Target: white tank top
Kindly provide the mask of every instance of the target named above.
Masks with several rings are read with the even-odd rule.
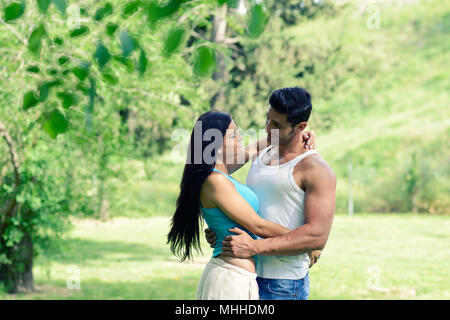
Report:
[[[273,147],[271,145],[263,150],[260,154],[253,162],[247,177],[246,183],[257,195],[259,199],[259,215],[265,219],[279,224],[292,230],[299,227],[304,224],[304,203],[305,193],[296,183],[293,176],[293,170],[296,164],[307,156],[318,152],[315,150],[310,150],[283,164],[274,166],[269,166],[264,164],[261,159],[266,157],[266,153]],[[256,256],[256,269],[258,277],[277,279],[292,279],[296,280],[304,278],[308,271],[310,262],[307,253],[296,256]]]

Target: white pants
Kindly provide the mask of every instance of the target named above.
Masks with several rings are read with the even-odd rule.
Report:
[[[258,300],[259,296],[258,285],[256,279],[257,275],[242,268],[230,264],[219,258],[212,258],[206,266],[202,274],[198,285],[196,297],[197,300]]]

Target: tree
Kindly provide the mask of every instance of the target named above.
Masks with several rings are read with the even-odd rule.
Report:
[[[2,53],[0,58],[4,67],[2,95],[4,107],[0,109],[2,148],[0,179],[0,281],[9,292],[16,292],[20,286],[33,290],[32,265],[35,256],[56,248],[56,239],[70,227],[69,215],[89,215],[98,217],[105,213],[108,190],[108,178],[127,174],[123,171],[113,169],[110,163],[124,161],[128,157],[149,157],[164,150],[173,128],[191,126],[192,119],[200,112],[209,109],[209,96],[204,83],[216,69],[216,50],[222,50],[220,45],[199,37],[186,42],[202,24],[209,30],[211,12],[228,1],[169,0],[164,2],[136,0],[126,2],[118,1],[85,1],[80,4],[64,0],[38,0],[31,2],[12,0],[2,6],[0,41]],[[40,127],[47,136],[43,136],[35,127]]]

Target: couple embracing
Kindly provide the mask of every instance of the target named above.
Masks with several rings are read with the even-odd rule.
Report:
[[[315,148],[315,134],[305,130],[312,110],[311,95],[303,88],[291,87],[276,90],[271,94],[266,119],[266,137],[245,148],[241,146],[242,137],[237,131],[237,127],[230,115],[216,111],[210,111],[200,116],[195,123],[188,150],[188,154],[181,181],[179,194],[168,237],[172,252],[183,260],[192,258],[193,249],[200,250],[200,220],[204,219],[209,227],[205,231],[208,242],[214,249],[211,259],[202,273],[197,290],[197,299],[256,300],[306,300],[309,295],[309,269],[317,260],[328,239],[334,217],[336,178],[334,173]],[[251,159],[252,163],[245,184],[234,179],[231,175]],[[240,156],[243,161],[236,161]]]

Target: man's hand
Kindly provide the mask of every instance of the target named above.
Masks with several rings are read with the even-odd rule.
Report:
[[[236,227],[232,229],[229,229],[229,231],[237,234],[238,235],[224,237],[226,238],[222,243],[222,254],[228,256],[233,256],[239,258],[250,258],[256,254],[254,249],[255,241],[248,233]]]
[[[310,251],[308,254],[310,261],[310,263],[309,268],[310,268],[315,264],[317,263],[320,257],[322,251],[320,250],[312,250],[314,251]]]
[[[303,131],[302,134],[303,151],[305,152],[309,150],[316,149],[316,140],[317,142],[316,134],[313,132],[315,131]]]
[[[213,248],[215,247],[216,239],[215,233],[209,228],[208,228],[204,230],[206,239],[211,248]]]

